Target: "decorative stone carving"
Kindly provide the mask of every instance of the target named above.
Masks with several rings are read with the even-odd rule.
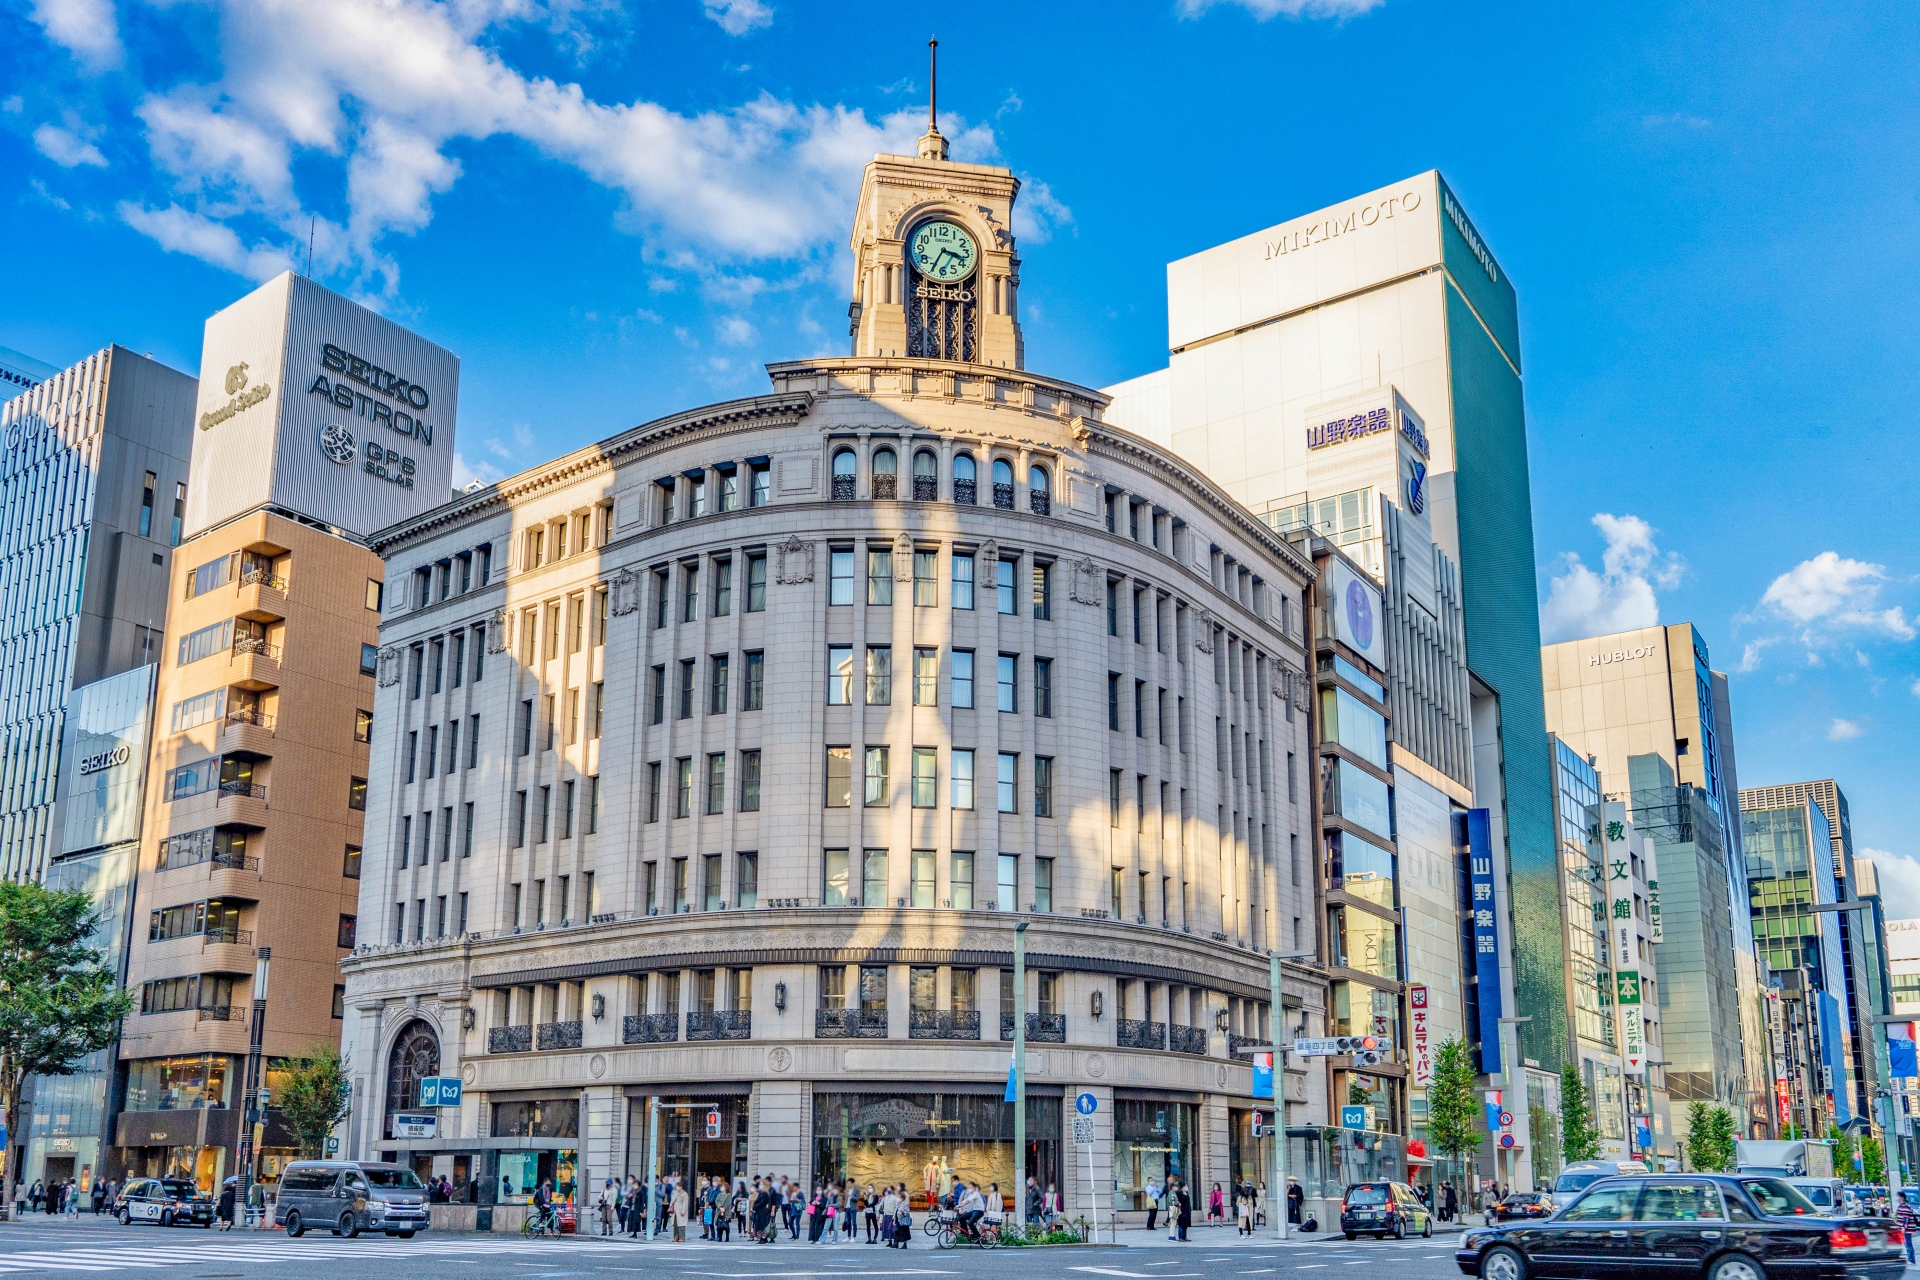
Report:
[[[785,1073],[791,1068],[793,1057],[791,1050],[782,1046],[776,1046],[768,1052],[768,1065],[771,1070],[778,1073]]]
[[[1071,563],[1071,577],[1070,598],[1075,602],[1092,606],[1102,604],[1100,568],[1090,556]]]
[[[1215,619],[1209,610],[1202,608],[1195,619],[1195,644],[1202,653],[1213,654],[1215,643],[1214,637]]]
[[[1099,1053],[1091,1053],[1086,1060],[1086,1071],[1089,1076],[1096,1079],[1104,1077],[1107,1071],[1107,1061],[1104,1055]]]
[[[477,1078],[477,1067],[472,1063],[468,1063],[462,1069],[461,1075],[464,1083],[470,1086],[476,1082]]]
[[[1075,442],[1084,448],[1090,440],[1092,434],[1086,423],[1084,415],[1074,415],[1069,422],[1069,430]]]
[[[999,556],[997,542],[988,539],[979,549],[976,559],[976,575],[979,587],[989,589],[997,587]]]
[[[804,541],[795,533],[778,548],[777,581],[782,584],[799,584],[812,582],[814,578],[814,557],[812,544]]]
[[[628,568],[622,567],[610,578],[609,591],[609,612],[617,616],[624,616],[639,610],[641,602],[640,578]]]
[[[894,541],[892,556],[892,565],[894,581],[902,583],[909,582],[913,579],[913,565],[914,543],[911,536],[903,530]]]
[[[487,649],[490,654],[498,654],[506,652],[509,646],[508,627],[508,617],[505,608],[495,610],[488,624]]]
[[[596,1080],[604,1075],[607,1067],[606,1059],[603,1054],[595,1053],[589,1061],[589,1072]]]
[[[1216,1079],[1217,1087],[1223,1090],[1228,1087],[1228,1071],[1226,1065],[1219,1065],[1217,1068],[1217,1075]]]
[[[379,651],[377,665],[377,682],[380,687],[390,687],[397,684],[401,677],[400,651],[395,647],[389,646]]]

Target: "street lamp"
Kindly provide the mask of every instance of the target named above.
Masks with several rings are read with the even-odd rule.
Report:
[[[253,989],[249,1043],[243,1099],[243,1128],[239,1148],[237,1193],[238,1207],[243,1223],[249,1205],[255,1152],[264,1128],[265,1099],[259,1087],[271,950],[267,945],[256,949],[256,969]]]
[[[1281,1045],[1281,1032],[1285,1023],[1283,1000],[1282,964],[1286,960],[1317,959],[1317,951],[1304,949],[1285,952],[1270,952],[1270,993],[1269,1040],[1274,1111],[1274,1146],[1275,1150],[1273,1189],[1274,1213],[1279,1238],[1284,1242],[1288,1237],[1286,1162],[1287,1135],[1284,1072],[1284,1051]]]

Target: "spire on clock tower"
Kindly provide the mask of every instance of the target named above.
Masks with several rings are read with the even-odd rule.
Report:
[[[920,359],[1022,369],[1024,342],[1016,314],[1020,265],[1011,228],[1011,213],[1020,185],[1009,168],[950,161],[948,142],[937,126],[937,40],[929,40],[930,85],[927,132],[919,140],[916,156],[878,155],[866,166],[851,237],[855,267],[849,315],[855,356]]]

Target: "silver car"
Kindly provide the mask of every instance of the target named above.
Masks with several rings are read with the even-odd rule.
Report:
[[[405,1239],[430,1228],[427,1190],[409,1167],[390,1163],[310,1160],[290,1163],[281,1176],[275,1208],[275,1224],[284,1226],[289,1238],[297,1238],[309,1229],[329,1229],[336,1235],[354,1238],[363,1231],[380,1232]]]
[[[1643,1163],[1628,1161],[1596,1161],[1577,1161],[1565,1165],[1555,1181],[1551,1193],[1552,1202],[1556,1211],[1565,1207],[1580,1195],[1589,1185],[1603,1177],[1630,1176],[1646,1176],[1649,1172]]]

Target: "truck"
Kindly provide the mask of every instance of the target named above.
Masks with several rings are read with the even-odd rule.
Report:
[[[1831,1179],[1834,1175],[1833,1142],[1826,1140],[1803,1139],[1784,1141],[1762,1141],[1736,1140],[1736,1167],[1738,1172],[1774,1174],[1782,1177]]]

